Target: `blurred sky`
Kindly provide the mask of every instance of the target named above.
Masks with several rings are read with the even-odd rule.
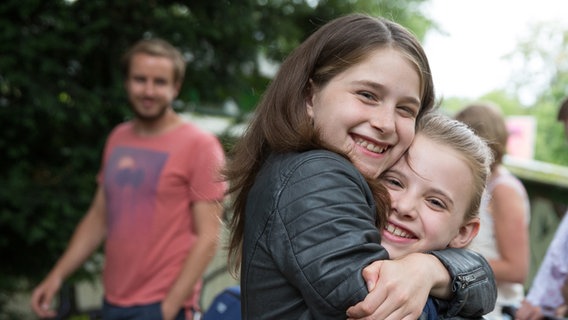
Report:
[[[424,41],[424,46],[430,62],[438,97],[454,97],[475,98],[494,89],[503,88],[511,76],[511,64],[501,58],[515,49],[519,40],[531,25],[538,22],[549,21],[566,24],[568,11],[568,0],[430,0],[430,4],[425,7],[425,14],[437,22],[446,34],[430,32]]]

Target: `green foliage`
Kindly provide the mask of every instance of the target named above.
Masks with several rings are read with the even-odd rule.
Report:
[[[563,123],[557,121],[556,119],[559,105],[559,101],[554,103],[548,102],[542,102],[537,105],[539,106],[532,107],[527,110],[527,113],[533,116],[537,119],[537,138],[535,152],[535,159],[538,160],[565,166],[568,166],[568,147],[566,143],[566,138]]]
[[[119,65],[121,54],[131,44],[142,37],[160,37],[170,41],[184,52],[189,61],[186,79],[180,95],[180,110],[198,109],[202,106],[220,106],[229,98],[237,102],[243,113],[253,110],[269,79],[261,71],[258,59],[260,53],[270,61],[279,61],[318,26],[339,15],[354,11],[385,15],[409,27],[422,38],[431,22],[418,13],[423,0],[398,1],[356,0],[285,1],[251,0],[134,1],[90,0],[3,0],[0,5],[0,116],[1,179],[5,185],[0,190],[0,249],[4,263],[0,264],[0,295],[25,283],[34,284],[41,279],[63,251],[74,228],[88,207],[93,194],[104,141],[111,128],[129,117]]]
[[[36,280],[55,259],[62,250],[80,216],[78,210],[85,210],[93,192],[95,176],[100,156],[94,151],[102,148],[101,132],[107,132],[110,126],[124,118],[124,111],[117,107],[122,105],[120,88],[110,87],[112,69],[103,45],[105,28],[109,21],[91,25],[83,21],[81,10],[57,1],[30,1],[25,5],[20,1],[4,1],[0,7],[2,18],[1,27],[4,32],[0,41],[1,51],[9,59],[0,59],[0,126],[3,132],[0,137],[2,176],[5,187],[0,190],[0,249],[8,262],[0,265],[0,288],[13,288],[23,276]]]

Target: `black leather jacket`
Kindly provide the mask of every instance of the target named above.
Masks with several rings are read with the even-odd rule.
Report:
[[[364,178],[348,160],[332,152],[319,150],[300,153],[292,153],[271,156],[258,174],[247,200],[241,277],[242,311],[244,319],[346,319],[346,309],[364,299],[368,292],[360,271],[373,261],[388,259],[388,253],[380,244],[380,235],[375,226],[375,206],[369,187]],[[454,298],[443,308],[446,316],[478,317],[493,310],[496,298],[496,287],[493,274],[485,259],[469,250],[448,249],[441,251],[433,252],[448,268],[453,279]]]

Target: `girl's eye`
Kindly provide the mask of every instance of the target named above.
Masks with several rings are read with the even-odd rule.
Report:
[[[375,95],[367,91],[363,91],[359,92],[359,95],[363,96],[365,99],[370,100],[376,100],[376,99]]]
[[[400,106],[397,108],[410,117],[416,117],[418,113],[418,109],[412,106]]]
[[[445,209],[446,207],[444,203],[438,199],[430,199],[429,202],[430,203],[434,206],[440,209]]]
[[[384,177],[383,180],[385,185],[395,187],[402,188],[402,185],[400,181],[394,178]]]

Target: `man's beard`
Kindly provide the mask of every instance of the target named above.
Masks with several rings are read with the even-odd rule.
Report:
[[[169,107],[170,106],[165,106],[158,111],[157,113],[149,115],[144,114],[140,113],[132,104],[130,106],[132,111],[137,119],[143,122],[151,123],[160,119],[165,115]]]

